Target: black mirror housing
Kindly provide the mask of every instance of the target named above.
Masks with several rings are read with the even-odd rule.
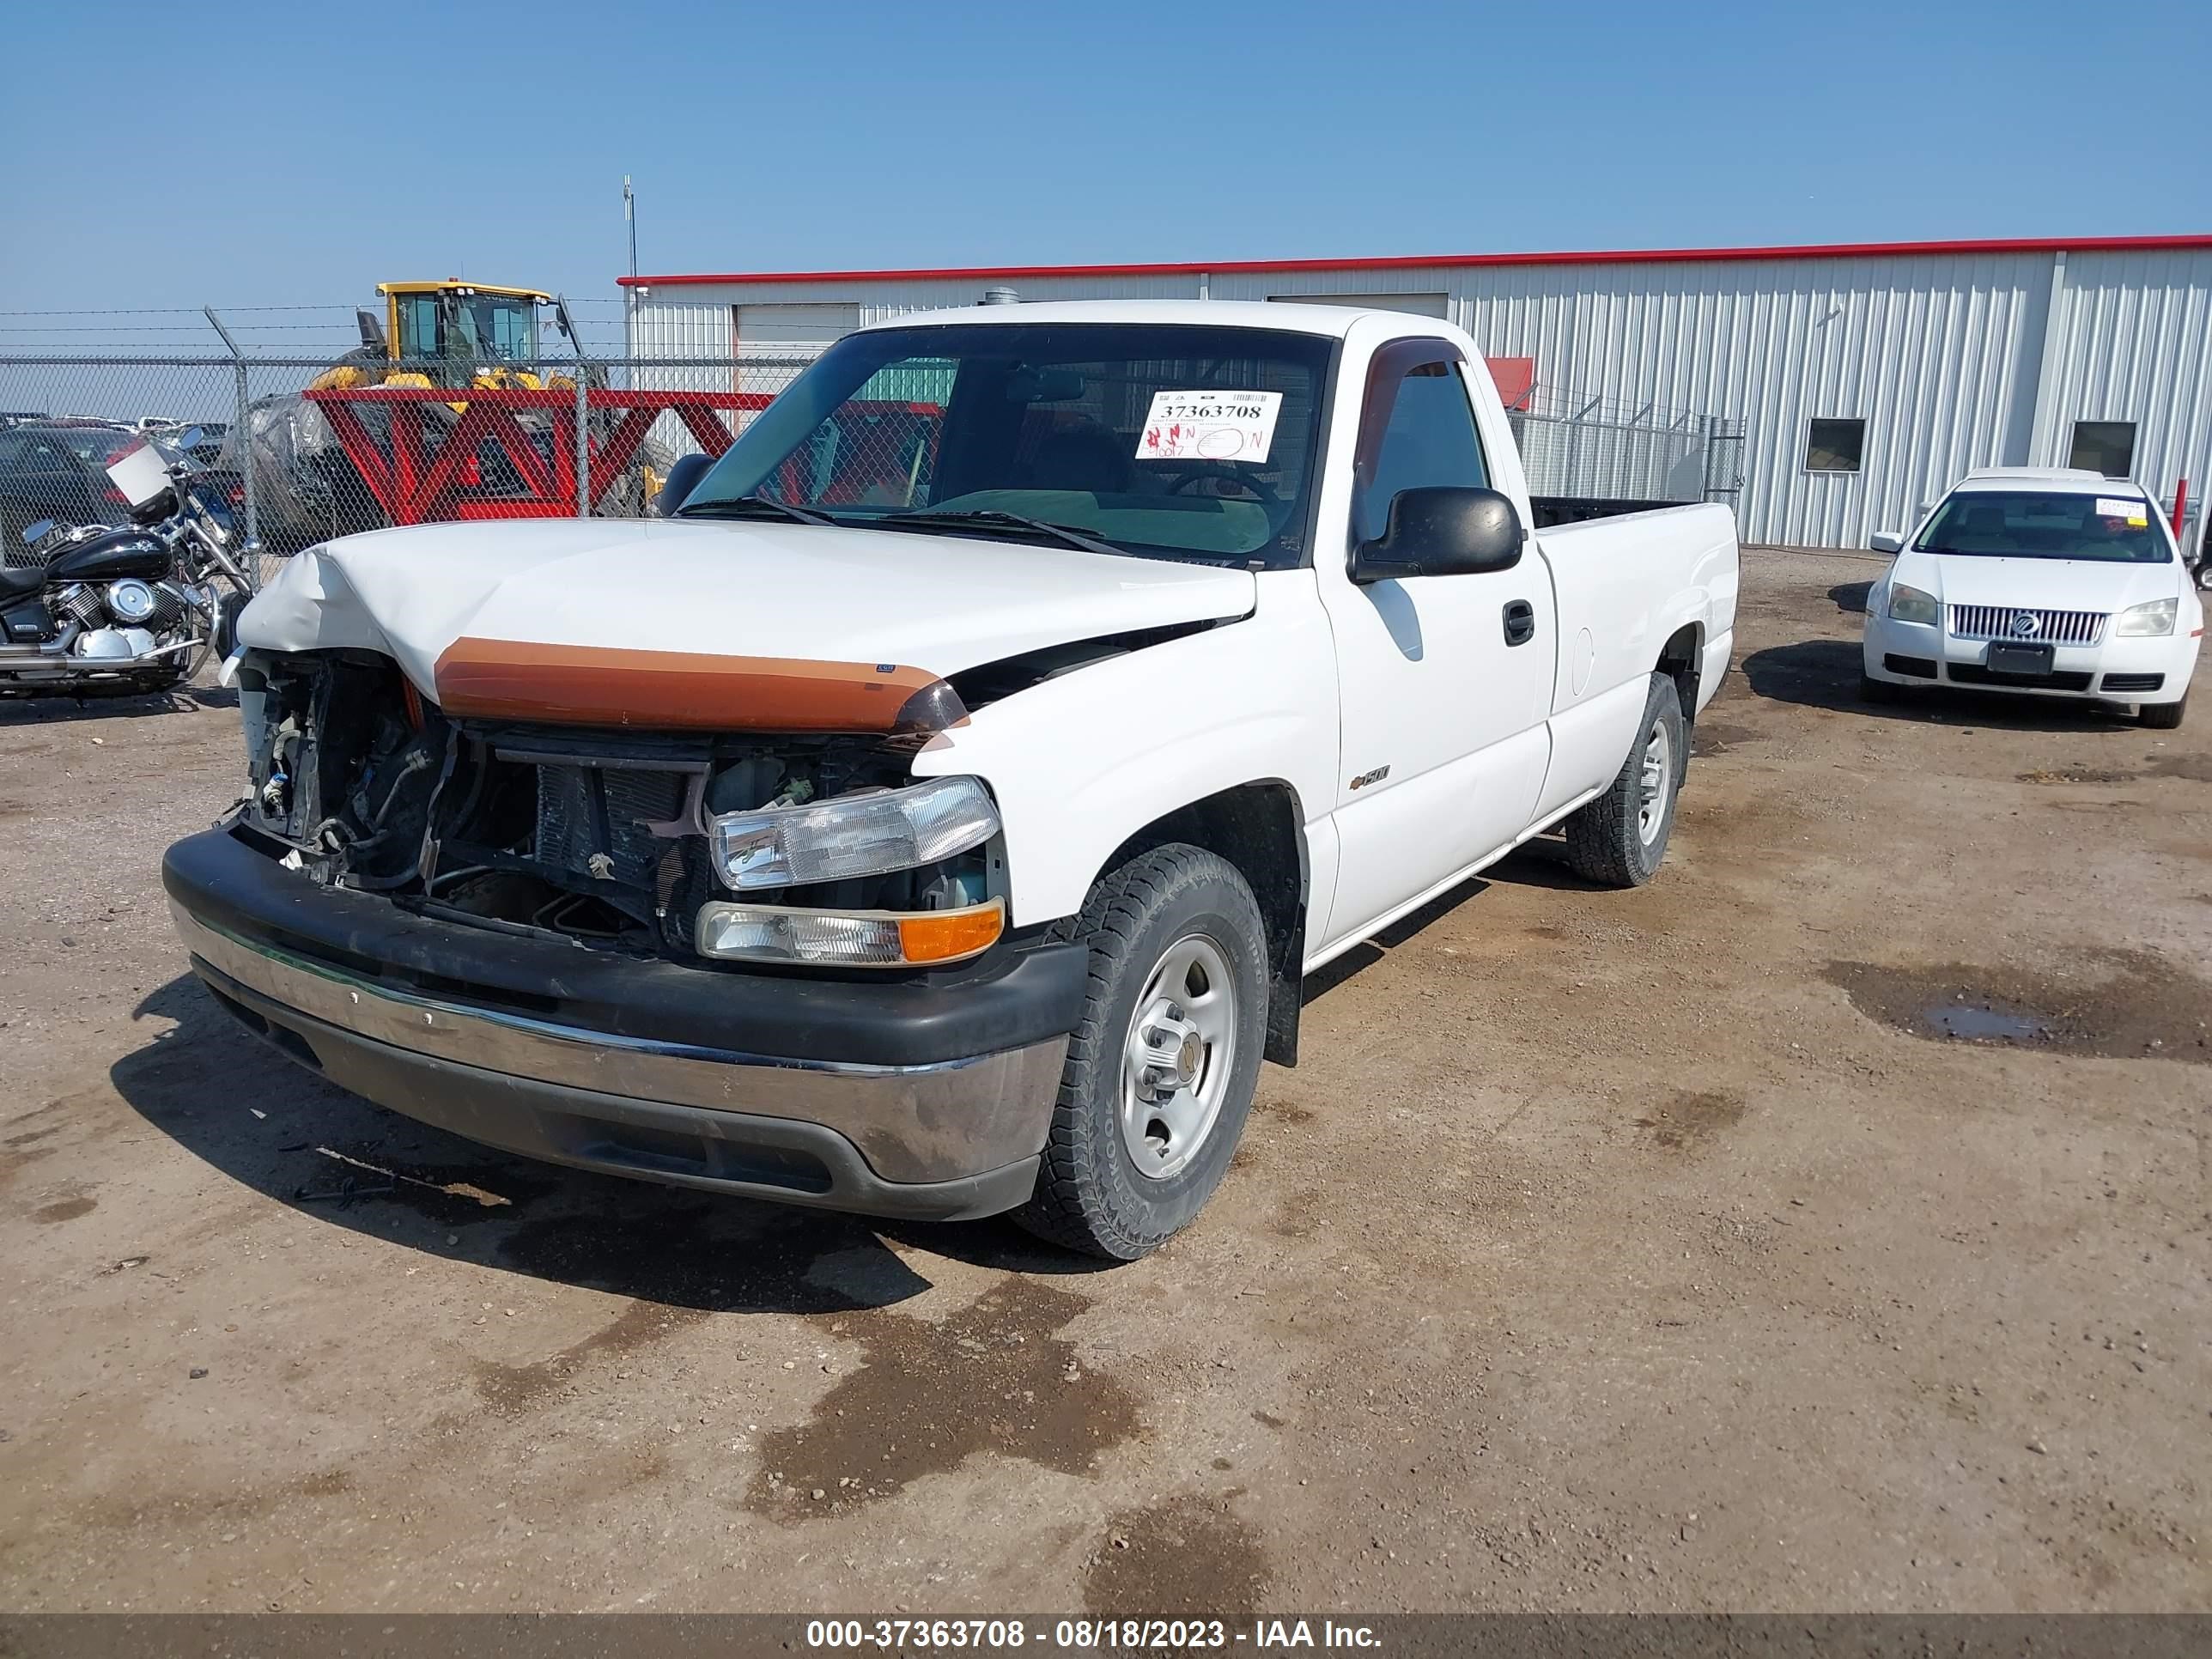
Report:
[[[655,516],[669,517],[674,514],[696,487],[702,477],[714,465],[713,459],[702,453],[693,452],[678,458],[672,465],[654,501]]]
[[[1512,568],[1520,560],[1527,535],[1513,502],[1502,493],[1487,488],[1440,486],[1401,489],[1391,501],[1384,535],[1356,548],[1350,573],[1356,584],[1410,577],[1474,574]]]

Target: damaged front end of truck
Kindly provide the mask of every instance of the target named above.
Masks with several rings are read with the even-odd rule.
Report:
[[[933,733],[966,716],[957,693],[944,681],[870,665],[840,677],[832,665],[719,666],[714,688],[668,683],[685,671],[633,660],[579,665],[580,652],[470,653],[463,641],[440,661],[444,704],[422,696],[391,659],[367,651],[248,653],[237,673],[250,775],[234,828],[317,885],[379,896],[416,915],[666,960],[896,969],[963,961],[990,948],[1006,927],[1005,863],[990,794],[974,779],[911,780],[911,757]],[[615,723],[660,704],[651,730]]]
[[[916,778],[915,756],[969,712],[950,682],[896,665],[712,657],[462,641],[445,648],[426,691],[386,653],[354,646],[249,647],[233,661],[247,754],[246,793],[217,825],[170,848],[163,877],[195,969],[231,1014],[288,1054],[354,1093],[490,1146],[611,1173],[866,1212],[946,1219],[1002,1212],[1028,1197],[1085,979],[1083,947],[1010,927],[1004,835],[990,791],[975,777]]]

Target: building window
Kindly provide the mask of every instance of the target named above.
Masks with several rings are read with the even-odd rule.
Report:
[[[2137,425],[2134,422],[2081,421],[2074,423],[2069,466],[2095,471],[2106,477],[2124,477],[2131,475]]]
[[[1855,473],[1862,471],[1866,421],[1862,418],[1813,418],[1808,424],[1804,467],[1808,471]]]

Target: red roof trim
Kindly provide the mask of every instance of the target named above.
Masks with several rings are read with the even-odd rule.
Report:
[[[2065,252],[2143,252],[2212,248],[2212,234],[2148,236],[1974,240],[1722,248],[1494,253],[1137,264],[1114,264],[661,275],[617,277],[618,286],[879,281],[1024,279],[1119,276],[1171,276],[1366,270],[1380,270],[1503,265],[1669,263],[1950,254],[2050,253]]]

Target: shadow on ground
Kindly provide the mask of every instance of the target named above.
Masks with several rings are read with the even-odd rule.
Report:
[[[234,689],[193,685],[164,692],[94,694],[80,696],[63,695],[29,695],[16,690],[0,692],[0,728],[23,728],[86,721],[131,720],[237,707],[239,696]]]
[[[2060,732],[2106,729],[2131,723],[2118,707],[2075,700],[2045,699],[1950,688],[1900,689],[1899,701],[1887,704],[1869,704],[1859,695],[1863,655],[1858,641],[1817,639],[1753,652],[1742,663],[1744,676],[1753,695],[1768,700],[1850,714],[1864,718],[2011,730]]]
[[[486,1148],[385,1109],[332,1086],[240,1028],[189,974],[161,985],[137,1005],[133,1018],[177,1022],[114,1063],[109,1075],[118,1095],[151,1126],[230,1178],[317,1219],[408,1249],[672,1306],[714,1312],[839,1312],[901,1303],[931,1284],[886,1241],[977,1265],[1031,1274],[1086,1273],[1108,1265],[1042,1243],[1006,1221],[940,1224],[881,1221],[571,1170]]]

